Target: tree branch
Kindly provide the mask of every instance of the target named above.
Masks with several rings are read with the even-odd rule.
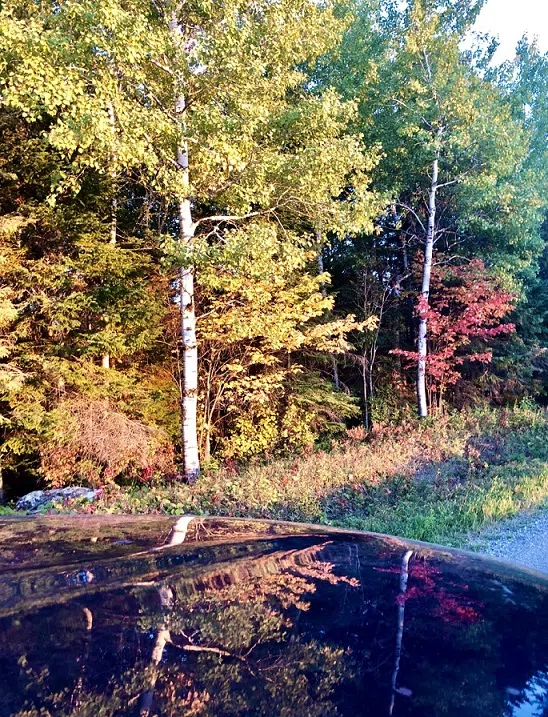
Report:
[[[215,215],[202,218],[195,221],[194,223],[196,227],[202,223],[211,222],[234,222],[257,216],[266,214],[274,210],[265,210],[263,211],[257,211],[251,212],[241,215]]]
[[[426,229],[423,222],[422,221],[416,212],[410,207],[400,202],[396,202],[396,206],[402,207],[404,209],[410,212],[416,219],[419,223],[424,233],[426,234]]]

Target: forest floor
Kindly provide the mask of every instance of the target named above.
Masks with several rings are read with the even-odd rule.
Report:
[[[521,513],[548,506],[548,412],[522,405],[513,409],[479,410],[395,426],[377,427],[371,435],[360,429],[352,429],[325,450],[316,449],[298,457],[278,458],[241,468],[234,466],[205,471],[193,486],[176,482],[120,487],[108,485],[98,503],[78,508],[84,512],[105,513],[153,513],[235,516],[311,522],[384,533],[442,544],[482,550],[481,543],[490,542],[484,529]]]

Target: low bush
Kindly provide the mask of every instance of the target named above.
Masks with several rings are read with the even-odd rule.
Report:
[[[105,485],[120,477],[127,479],[148,478],[155,473],[165,474],[174,471],[172,446],[167,435],[155,427],[146,425],[114,409],[107,400],[91,399],[74,399],[61,402],[50,414],[48,437],[40,450],[41,458],[41,473],[49,487],[61,487],[75,483],[93,486]]]

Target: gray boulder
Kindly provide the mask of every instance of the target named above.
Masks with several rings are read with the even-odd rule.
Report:
[[[91,489],[83,487],[68,487],[66,488],[34,491],[27,494],[19,499],[16,505],[17,510],[35,511],[47,504],[54,502],[65,502],[84,499],[90,502],[92,502],[99,498],[102,492],[102,489]]]

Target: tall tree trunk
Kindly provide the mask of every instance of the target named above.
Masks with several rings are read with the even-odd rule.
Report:
[[[200,472],[197,429],[198,361],[194,291],[194,271],[192,266],[181,266],[179,274],[180,324],[183,369],[181,417],[181,433],[183,468],[183,477],[190,482],[195,481]],[[190,246],[194,237],[195,227],[192,218],[190,195],[190,184],[188,143],[181,137],[181,143],[177,148],[176,159],[182,178],[182,189],[179,201],[179,235],[181,244],[186,247]],[[173,17],[169,23],[169,28],[178,43],[182,36],[181,28],[177,18]],[[181,95],[176,102],[176,115],[182,118],[186,109],[185,97]]]
[[[198,362],[194,292],[194,269],[188,265],[180,268],[179,278],[181,320],[181,339],[183,354],[182,421],[182,435],[183,472],[186,480],[192,482],[199,476],[200,468],[198,449],[197,426]],[[181,198],[179,205],[180,239],[182,244],[187,245],[191,242],[194,231],[191,213],[190,198]],[[183,172],[183,186],[189,189],[188,155],[185,147],[177,152],[177,161]]]
[[[407,244],[407,240],[403,233],[400,237],[400,241],[402,253],[402,265],[404,277],[408,274],[409,270],[409,262]]]
[[[318,269],[320,274],[324,274],[324,268],[322,252],[322,245],[323,241],[321,229],[316,229],[316,236],[318,243]],[[332,368],[332,375],[334,384],[337,389],[340,389],[340,383],[337,360],[335,355],[331,353],[330,357]],[[327,291],[324,283],[322,281],[321,290],[323,298],[327,297]]]
[[[439,170],[439,151],[432,165],[432,176],[429,194],[428,222],[425,247],[422,281],[421,294],[425,301],[419,319],[418,342],[417,396],[419,417],[426,417],[428,413],[426,386],[426,367],[428,332],[428,320],[425,312],[428,306],[431,278],[433,248],[435,239],[436,217],[436,199]]]
[[[200,468],[198,450],[197,427],[198,364],[195,306],[194,297],[194,276],[192,267],[184,266],[180,268],[179,284],[180,290],[181,324],[181,337],[183,352],[182,433],[183,474],[190,483],[199,476]],[[189,231],[189,224],[191,225],[190,201],[184,198],[180,203],[180,223],[181,229],[180,236],[182,244],[189,244],[192,235]]]
[[[401,355],[398,352],[396,355],[396,364],[399,378],[401,378],[403,372],[402,367]],[[399,350],[401,347],[401,341],[400,330],[396,328],[395,333],[395,348]]]
[[[398,224],[399,217],[398,216],[396,202],[393,202],[391,206],[391,210],[393,221],[394,230],[398,237],[402,253],[402,275],[407,276],[409,269],[409,263],[407,241],[405,233],[399,231]]]

